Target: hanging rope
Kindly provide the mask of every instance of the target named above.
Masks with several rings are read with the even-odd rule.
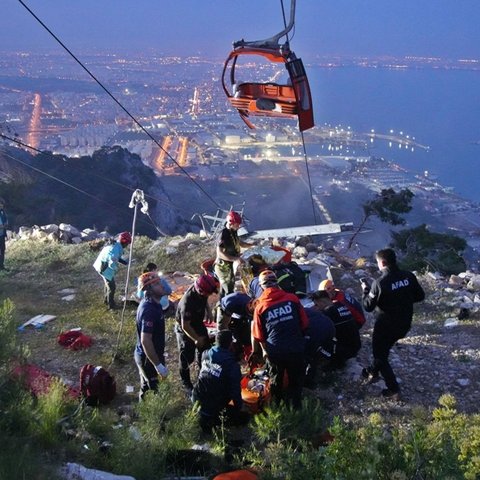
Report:
[[[311,184],[311,180],[308,163],[308,159],[306,149],[304,136],[303,132],[300,132],[301,135],[303,148],[305,164],[307,174],[308,182],[309,189],[312,206],[313,216],[315,225],[319,224],[318,223],[316,213],[315,203],[314,201],[312,188]]]
[[[115,346],[114,349],[111,362],[109,368],[113,365],[117,355],[123,330],[124,324],[125,312],[128,299],[128,291],[129,287],[131,266],[133,255],[133,247],[135,239],[138,205],[142,204],[141,212],[148,215],[148,202],[144,199],[144,194],[142,190],[137,189],[132,195],[129,207],[134,209],[131,233],[132,240],[129,249],[129,257],[127,265],[127,271],[124,292],[124,298],[120,321],[120,325]]]
[[[220,208],[219,204],[215,201],[205,189],[177,162],[148,131],[99,80],[95,76],[73,53],[48,27],[22,0],[18,0],[19,2],[35,19],[57,42],[80,66],[104,91],[128,116],[170,159],[218,209]]]

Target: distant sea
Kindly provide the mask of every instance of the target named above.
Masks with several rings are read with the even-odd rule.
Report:
[[[400,149],[394,144],[390,149],[387,142],[376,140],[370,154],[390,159],[409,170],[422,173],[426,170],[437,177],[436,181],[445,186],[453,187],[455,192],[468,199],[480,202],[480,72],[470,71],[430,69],[412,69],[394,70],[374,68],[347,67],[330,69],[310,67],[308,73],[315,110],[316,125],[325,124],[349,126],[355,131],[370,132],[373,128],[377,133],[389,134],[391,130],[415,137],[419,143],[430,146],[429,152],[417,149],[412,152]]]

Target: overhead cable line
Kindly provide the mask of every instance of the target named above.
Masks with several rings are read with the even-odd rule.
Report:
[[[118,186],[133,192],[137,189],[129,186],[92,172],[87,172],[86,170],[82,169],[75,165],[74,164],[71,168],[89,175],[94,176],[100,179],[113,185]],[[35,147],[33,147],[17,139],[8,136],[0,132],[0,137],[15,143],[18,145],[31,150],[37,153],[44,155],[48,155],[54,157],[55,154],[48,152],[43,151]],[[189,212],[188,210],[182,207],[179,207],[174,204],[173,203],[154,196],[146,194],[145,196],[154,200],[158,202],[166,205],[177,210],[185,212]]]
[[[169,158],[196,186],[218,209],[220,206],[206,190],[181,166],[162,146],[156,139],[123,105],[96,77],[54,33],[49,28],[24,2],[23,0],[18,0],[22,5],[37,21],[62,47],[81,67],[105,92],[132,120]]]
[[[318,224],[317,219],[315,205],[313,194],[309,169],[308,162],[308,158],[306,150],[304,135],[302,131],[300,133],[301,135],[303,148],[305,163],[308,181],[310,195],[312,206],[313,215],[315,224]]]

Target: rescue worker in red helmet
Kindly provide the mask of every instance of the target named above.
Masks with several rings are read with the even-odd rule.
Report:
[[[235,277],[235,273],[236,267],[242,262],[241,255],[241,248],[250,248],[252,244],[242,241],[238,235],[238,230],[242,222],[242,216],[237,212],[231,211],[227,214],[226,221],[226,225],[221,232],[216,243],[216,257],[214,269],[216,275],[220,282],[220,298],[234,291]]]
[[[114,297],[116,288],[115,279],[118,269],[118,262],[127,265],[128,262],[122,258],[123,250],[131,243],[132,239],[130,232],[123,232],[119,234],[118,239],[115,243],[104,246],[93,265],[94,269],[100,274],[104,282],[104,302],[107,306],[111,310],[116,308]]]
[[[214,293],[218,293],[219,283],[217,279],[213,276],[208,274],[202,274],[196,280],[185,292],[178,304],[176,312],[176,324],[175,329],[179,353],[179,370],[182,383],[188,395],[191,395],[193,385],[191,380],[189,367],[196,360],[199,366],[202,352],[210,347],[209,339],[207,330],[204,324],[204,319],[212,321],[212,313],[208,301],[208,297]]]

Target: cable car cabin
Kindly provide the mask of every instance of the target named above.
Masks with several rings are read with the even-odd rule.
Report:
[[[250,128],[255,128],[248,116],[263,116],[285,118],[298,118],[300,132],[314,127],[313,109],[309,84],[303,64],[300,58],[296,58],[293,52],[282,53],[279,49],[274,49],[251,47],[241,47],[231,52],[225,63],[222,76],[222,85],[231,105],[238,110],[241,117]],[[249,82],[237,83],[235,75],[235,71],[238,57],[242,55],[260,55],[271,62],[284,63],[289,76],[287,84]],[[230,90],[226,85],[226,73],[230,63]]]

